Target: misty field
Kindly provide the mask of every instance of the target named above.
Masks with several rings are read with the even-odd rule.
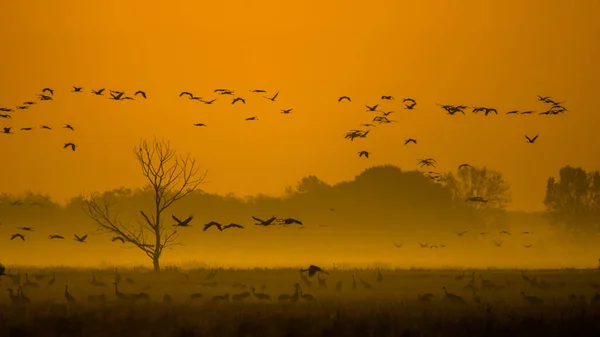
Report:
[[[10,269],[2,279],[2,287],[10,296],[2,296],[0,303],[0,336],[262,336],[565,336],[585,336],[600,332],[600,296],[595,294],[600,287],[600,271],[590,270],[518,271],[490,270],[466,271],[461,279],[462,272],[450,270],[381,270],[381,281],[376,270],[335,270],[309,278],[310,285],[297,269],[201,270],[182,271],[173,269],[157,274],[145,269],[104,269]],[[445,296],[444,285],[448,292],[462,297],[464,302]],[[76,303],[69,303],[65,290],[66,284]],[[118,290],[125,299],[119,299],[114,286],[115,277],[118,281]],[[18,296],[20,283],[23,295],[31,301],[26,303]],[[298,301],[293,301],[297,283],[300,291]],[[524,298],[521,292],[539,299]],[[267,294],[271,299],[260,299],[261,294]],[[257,295],[252,296],[252,285]]]

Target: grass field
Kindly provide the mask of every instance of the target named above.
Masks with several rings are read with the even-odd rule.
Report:
[[[318,281],[318,276],[310,277],[310,287],[296,269],[218,270],[212,279],[207,279],[210,270],[168,270],[158,275],[144,269],[119,270],[119,292],[130,295],[128,299],[119,299],[114,288],[115,270],[54,268],[50,269],[10,269],[11,277],[3,276],[1,282],[3,290],[12,289],[15,297],[20,283],[24,295],[31,300],[27,303],[3,295],[0,301],[0,336],[216,336],[220,337],[239,336],[252,337],[291,336],[600,336],[600,296],[595,297],[600,288],[600,270],[555,270],[533,271],[475,270],[475,281],[470,283],[473,271],[466,271],[464,278],[457,280],[461,272],[453,270],[381,270],[383,281],[377,282],[377,270],[336,270],[322,276],[326,283],[326,287]],[[279,301],[281,295],[294,296],[296,282],[300,284],[301,294],[312,294],[315,300],[304,299]],[[261,300],[252,295],[250,286],[270,296],[271,300]],[[464,301],[449,299],[443,291],[444,285],[448,292],[462,297]],[[69,293],[77,303],[68,303],[65,293],[67,283]],[[525,299],[521,293],[538,298],[541,303]],[[142,296],[132,299],[131,294],[148,293],[149,301]],[[212,297],[228,295],[228,299],[217,301]],[[422,295],[427,293],[434,294],[428,302]],[[201,298],[190,299],[194,293],[202,294]],[[235,296],[248,291],[248,297]],[[99,284],[91,285],[92,276]],[[351,285],[356,275],[356,289]],[[28,273],[29,284],[24,273]]]

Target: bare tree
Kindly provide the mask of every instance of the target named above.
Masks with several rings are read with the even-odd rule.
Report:
[[[142,173],[149,183],[148,187],[153,193],[154,201],[152,213],[149,217],[144,211],[140,211],[143,221],[137,221],[135,226],[123,223],[118,216],[118,212],[112,209],[113,203],[96,193],[91,194],[83,203],[85,213],[98,225],[100,230],[114,234],[143,251],[153,262],[153,267],[156,272],[160,271],[160,259],[164,249],[177,244],[177,226],[166,226],[162,215],[173,203],[183,198],[197,189],[204,180],[207,171],[199,175],[199,169],[195,160],[188,155],[184,156],[177,155],[168,142],[164,141],[159,141],[155,139],[151,142],[143,140],[134,149],[134,154],[142,169]]]

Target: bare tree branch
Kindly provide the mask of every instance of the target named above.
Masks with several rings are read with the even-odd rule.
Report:
[[[153,213],[149,216],[143,211],[139,211],[144,221],[137,221],[138,228],[123,224],[119,219],[117,212],[111,210],[112,204],[107,202],[106,195],[92,194],[83,201],[83,207],[88,217],[94,221],[103,231],[113,233],[121,237],[127,242],[137,247],[153,260],[155,272],[160,270],[159,260],[165,248],[180,244],[177,240],[178,236],[177,227],[166,227],[161,214],[174,203],[195,191],[204,180],[207,172],[199,173],[199,168],[195,160],[188,155],[184,156],[177,155],[176,151],[171,148],[169,142],[153,139],[152,143],[142,139],[139,145],[135,147],[133,152],[140,165],[142,174],[147,180],[154,197]]]

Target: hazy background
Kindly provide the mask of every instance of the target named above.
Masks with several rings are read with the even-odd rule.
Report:
[[[465,162],[498,170],[511,187],[512,202],[506,204],[512,226],[531,227],[543,221],[534,212],[543,211],[546,180],[567,164],[591,170],[598,168],[596,94],[600,83],[599,70],[600,2],[494,1],[371,1],[367,3],[305,1],[300,4],[275,1],[225,2],[62,1],[55,3],[36,0],[1,3],[0,106],[11,107],[33,99],[44,86],[56,89],[55,101],[36,105],[30,111],[14,112],[12,120],[0,120],[0,126],[26,127],[47,124],[57,129],[50,132],[35,131],[0,137],[0,185],[4,193],[40,192],[63,205],[84,191],[103,191],[126,186],[135,189],[145,183],[130,152],[142,136],[167,138],[180,153],[190,152],[208,172],[204,192],[242,196],[260,194],[283,196],[286,187],[311,174],[331,185],[350,180],[372,165],[393,164],[412,171],[419,157],[436,157],[439,171],[450,171]],[[245,264],[251,260],[278,263],[321,259],[358,261],[368,251],[367,261],[410,260],[414,264],[455,264],[464,260],[445,261],[442,250],[419,253],[390,249],[391,233],[399,235],[398,242],[439,240],[452,245],[458,238],[442,226],[457,228],[462,218],[446,216],[420,203],[424,214],[394,218],[389,206],[375,215],[370,207],[360,214],[328,211],[327,199],[319,199],[320,211],[291,208],[290,216],[304,217],[308,223],[352,221],[355,230],[328,227],[282,232],[294,245],[268,239],[258,230],[223,234],[222,241],[203,238],[193,241],[193,235],[217,236],[221,233],[193,234],[164,259]],[[80,255],[72,255],[73,242],[35,243],[34,236],[29,243],[12,242],[0,245],[4,259],[16,262],[46,262],[54,256],[61,263],[61,248],[72,263],[143,259],[138,252],[105,247],[91,240]],[[177,212],[194,213],[198,218],[246,221],[253,214],[288,213],[270,204],[212,209],[203,195],[192,204],[180,203]],[[61,210],[55,205],[14,218],[2,207],[3,234],[15,222],[34,221],[34,226],[80,226],[85,233],[91,225],[77,212]],[[397,124],[378,126],[365,141],[344,141],[343,133],[372,118],[363,106],[379,103],[384,110],[396,110]],[[571,110],[560,116],[505,116],[506,110],[541,110],[536,94],[554,96]],[[210,100],[213,88],[227,87],[248,100],[247,105],[230,105],[228,96],[209,106],[176,97],[184,89]],[[448,116],[435,103],[495,106],[500,116]],[[124,91],[146,90],[150,99],[118,103],[90,95],[89,90],[103,87]],[[415,98],[419,104],[416,111],[404,111],[399,100],[380,103],[381,94]],[[392,231],[400,225],[409,226],[417,220],[432,224],[426,239],[411,231]],[[595,253],[572,252],[567,255],[556,252],[556,261],[595,261]],[[473,241],[463,257],[471,263],[489,263]],[[246,91],[256,88],[282,92],[274,104]],[[390,227],[373,228],[371,219],[388,215]],[[75,153],[60,149],[69,140],[81,146]],[[524,134],[541,134],[535,145],[525,144]],[[84,86],[86,94],[70,94],[71,85]],[[337,96],[350,95],[354,103],[337,104]],[[355,155],[360,149],[373,152],[368,161]],[[418,139],[419,145],[403,147],[403,141],[410,137]],[[74,134],[58,128],[67,122],[77,128]],[[279,113],[281,108],[295,108],[290,116]],[[255,115],[261,119],[254,124],[243,118]],[[200,122],[210,125],[200,130],[190,125]],[[506,259],[522,257],[520,249]],[[382,200],[369,199],[369,204],[383,204]],[[545,240],[549,252],[555,244]],[[338,247],[324,258],[329,247]],[[246,236],[260,238],[254,244]],[[411,190],[413,196],[426,192]]]

